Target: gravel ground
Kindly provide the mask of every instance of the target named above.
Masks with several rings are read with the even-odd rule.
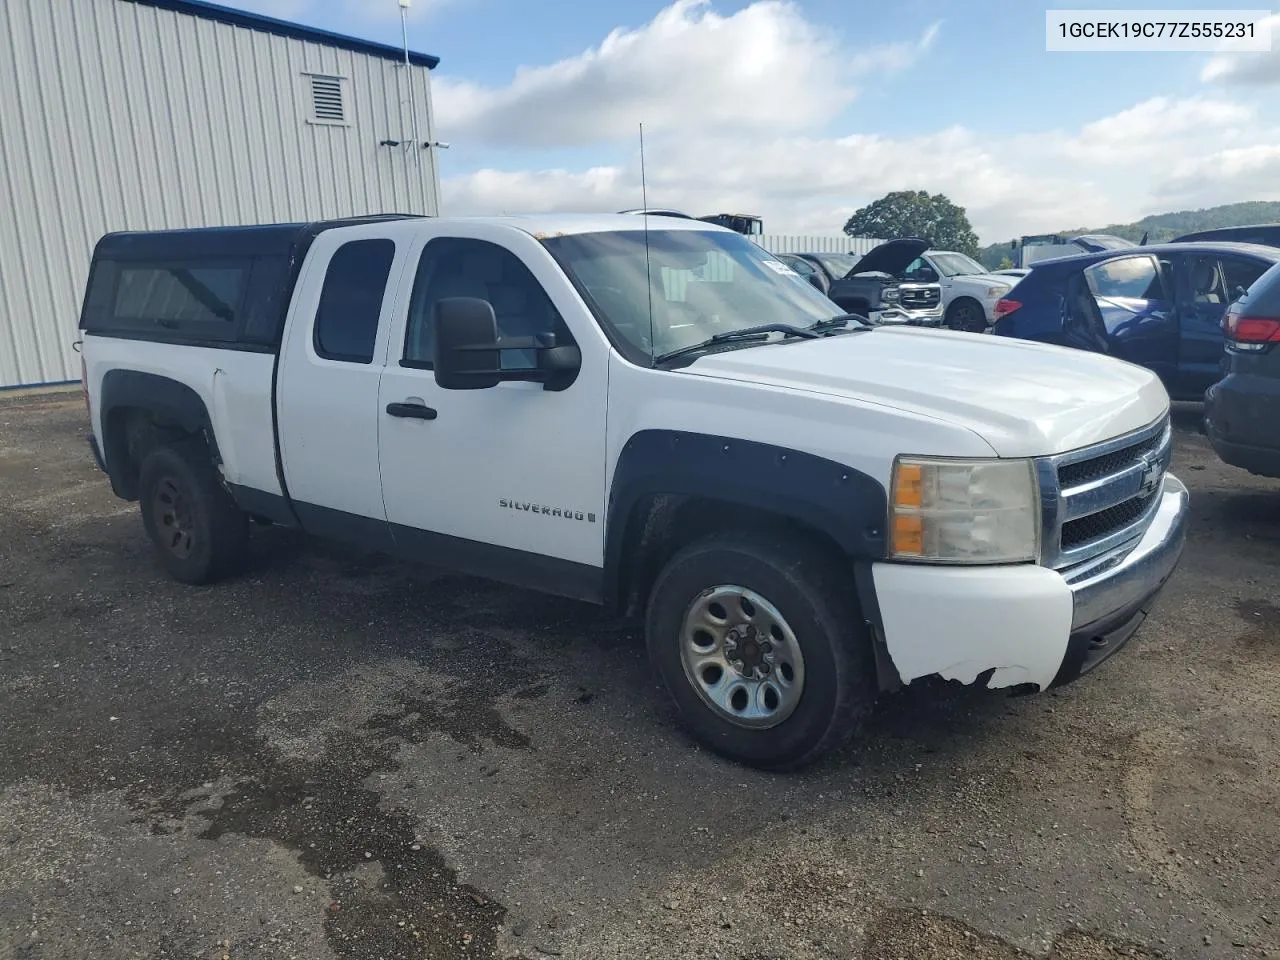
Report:
[[[181,587],[157,572],[135,506],[115,500],[88,455],[80,397],[63,393],[0,401],[0,959],[16,958],[581,958],[866,959],[960,958],[1280,957],[1280,599],[1280,486],[1221,465],[1194,429],[1195,411],[1180,411],[1174,468],[1193,490],[1192,539],[1161,604],[1131,647],[1073,686],[1041,697],[898,695],[883,704],[865,741],[803,775],[767,776],[726,763],[689,744],[652,680],[637,633],[578,604],[350,553],[285,531],[258,530],[252,568],[238,580],[210,588]]]

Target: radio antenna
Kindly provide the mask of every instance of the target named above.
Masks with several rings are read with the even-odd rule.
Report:
[[[643,124],[639,124],[640,166],[642,193],[642,212],[646,274],[646,287],[648,299],[648,309],[650,329],[649,348],[652,362],[655,357],[653,331],[653,296],[650,261],[648,215],[647,190],[644,149]]]

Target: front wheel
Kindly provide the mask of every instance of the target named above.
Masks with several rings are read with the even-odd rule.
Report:
[[[987,325],[985,312],[979,302],[966,298],[962,298],[952,303],[946,313],[946,325],[953,330],[980,333],[986,330]]]
[[[649,655],[694,738],[721,755],[752,766],[775,770],[796,769],[812,762],[849,740],[875,701],[875,674],[868,637],[847,579],[836,573],[826,553],[801,539],[782,535],[723,534],[709,537],[681,550],[660,573],[649,600],[646,628]]]

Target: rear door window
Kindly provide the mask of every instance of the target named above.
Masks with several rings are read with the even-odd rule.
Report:
[[[1186,267],[1190,297],[1193,303],[1215,307],[1225,305],[1226,295],[1221,268],[1217,256],[1205,255],[1186,257]]]
[[[338,248],[329,262],[317,310],[314,328],[314,344],[317,354],[324,358],[346,362],[368,364],[372,361],[384,296],[395,253],[395,243],[388,238],[349,241]]]
[[[1221,266],[1228,303],[1238,297],[1240,288],[1246,290],[1267,270],[1270,265],[1249,259],[1228,256],[1221,258]]]

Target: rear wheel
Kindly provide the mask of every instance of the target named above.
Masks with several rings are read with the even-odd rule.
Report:
[[[186,583],[199,584],[213,582],[234,572],[247,552],[250,519],[239,508],[221,482],[205,445],[196,439],[187,439],[175,444],[158,447],[146,456],[141,469],[140,507],[145,528],[155,547],[161,564],[172,577]]]
[[[834,573],[827,553],[800,539],[784,535],[721,534],[699,541],[680,551],[660,573],[649,600],[646,629],[649,654],[692,735],[709,748],[736,761],[767,769],[795,769],[815,761],[850,738],[875,701],[875,675],[868,638],[848,581]]]

